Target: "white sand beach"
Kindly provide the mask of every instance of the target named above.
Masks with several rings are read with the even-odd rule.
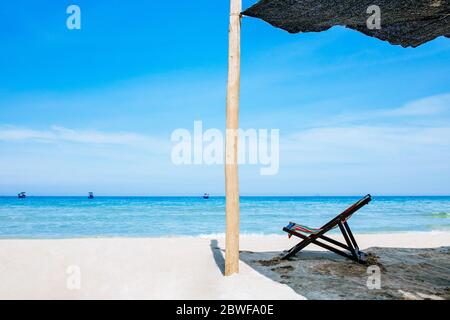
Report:
[[[214,238],[126,238],[39,240],[0,240],[0,299],[304,299],[304,297],[286,285],[272,280],[258,272],[252,267],[241,261],[239,274],[229,277],[222,276],[223,251],[224,239],[220,237]],[[450,246],[450,232],[425,232],[419,233],[376,234],[356,235],[361,248],[376,247],[407,248],[431,248]],[[242,236],[241,241],[241,251],[274,252],[284,250],[295,244],[296,240],[281,236]],[[79,288],[73,287],[73,277],[77,277]],[[308,250],[321,250],[315,246],[310,246]]]

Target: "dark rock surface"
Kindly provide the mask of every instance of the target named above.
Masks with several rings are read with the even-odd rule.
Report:
[[[369,276],[367,266],[361,265],[330,252],[322,251],[305,251],[288,261],[280,259],[280,252],[241,252],[240,259],[263,275],[273,280],[287,285],[299,294],[309,299],[362,299],[366,300],[405,299],[450,299],[450,247],[443,247],[439,248],[416,249],[406,248],[370,248],[364,251],[372,256],[371,264],[379,267],[381,289],[368,289],[367,282]]]
[[[441,36],[450,37],[450,0],[262,0],[243,12],[244,15],[262,19],[276,27],[281,28],[291,33],[324,31],[334,26],[344,26],[388,42],[405,47],[415,47]],[[378,5],[381,10],[381,29],[370,30],[367,26],[367,21],[371,14],[367,12],[367,8],[372,5]]]

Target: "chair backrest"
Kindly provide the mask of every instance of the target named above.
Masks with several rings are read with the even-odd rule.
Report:
[[[368,194],[349,207],[322,227],[320,228],[322,229],[335,227],[333,226],[337,225],[340,221],[344,221],[346,220],[360,209],[371,201],[371,196],[372,195]]]

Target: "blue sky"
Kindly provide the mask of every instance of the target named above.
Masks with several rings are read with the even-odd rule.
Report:
[[[22,190],[35,195],[84,195],[89,191],[105,195],[174,195],[223,194],[223,167],[218,165],[176,166],[170,161],[171,132],[178,128],[193,129],[194,121],[201,120],[205,128],[224,128],[227,61],[228,0],[173,1],[169,3],[152,1],[17,1],[0,3],[0,195],[12,195]],[[242,23],[242,68],[240,128],[280,129],[280,172],[273,176],[260,176],[258,166],[243,165],[240,170],[241,195],[358,195],[367,193],[393,195],[449,195],[450,188],[450,41],[442,37],[415,49],[406,49],[373,39],[343,28],[334,28],[326,32],[291,35],[261,21],[246,17]],[[82,30],[68,30],[66,9],[72,3],[81,7]],[[244,1],[245,8],[256,1]]]

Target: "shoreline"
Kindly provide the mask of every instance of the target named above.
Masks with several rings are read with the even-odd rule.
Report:
[[[296,244],[297,240],[280,235],[273,236],[250,236],[241,238],[242,257],[240,263],[240,273],[229,277],[223,277],[224,237],[201,238],[197,237],[119,238],[37,239],[0,239],[0,284],[0,299],[213,299],[258,299],[304,299],[302,292],[297,292],[285,283],[275,281],[244,260],[245,253],[252,252],[260,254],[278,253]],[[361,248],[377,247],[388,248],[435,248],[450,246],[450,232],[410,232],[406,233],[376,234],[355,234],[356,238]],[[80,288],[71,289],[68,285],[76,274],[79,270],[80,279]],[[321,251],[317,246],[310,246],[307,251]],[[354,262],[344,261],[345,266],[352,266]],[[326,290],[323,297],[327,299]],[[302,263],[301,259],[296,263]]]
[[[176,235],[154,236],[141,236],[143,235],[129,236],[102,236],[104,235],[97,236],[75,237],[38,237],[34,238],[30,237],[16,238],[4,238],[0,237],[0,241],[15,240],[19,241],[58,240],[87,240],[110,239],[186,239],[198,239],[225,238],[225,233],[213,233],[211,234],[189,235],[182,235],[184,234]],[[450,234],[450,229],[448,230],[413,231],[379,231],[367,232],[367,231],[359,233],[361,236],[384,235],[399,235],[444,234]],[[277,237],[287,237],[287,233],[272,233],[268,234],[260,233],[244,233],[240,232],[240,238]],[[331,235],[339,235],[339,232],[330,232]],[[354,232],[358,234],[358,230]]]

